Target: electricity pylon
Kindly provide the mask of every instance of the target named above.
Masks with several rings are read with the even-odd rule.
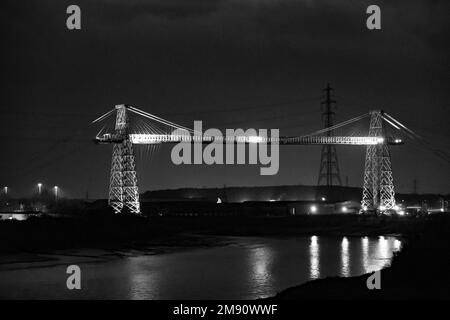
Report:
[[[322,181],[324,181],[327,188],[333,186],[335,180],[337,185],[342,185],[340,174],[339,166],[336,149],[334,145],[329,144],[322,147],[319,173],[317,185],[321,185]],[[328,83],[327,86],[324,90],[326,94],[325,99],[322,103],[325,107],[322,116],[324,123],[324,128],[329,128],[333,126],[335,113],[332,108],[336,101],[330,97],[334,90],[333,90]],[[327,131],[327,136],[329,137],[332,135],[331,130]]]
[[[367,146],[366,151],[363,192],[361,206],[364,211],[369,210],[377,210],[381,212],[394,209],[395,205],[395,195],[390,154],[383,126],[383,111],[378,110],[371,112],[369,133],[368,137],[384,137],[383,143]]]
[[[115,129],[115,134],[121,138],[119,143],[115,143],[113,146],[109,194],[109,204],[113,209],[115,213],[120,213],[124,208],[134,214],[140,214],[140,209],[139,196],[137,184],[137,177],[135,167],[135,158],[132,143],[129,137],[129,119],[127,113],[126,105],[117,105],[116,108],[117,111]]]

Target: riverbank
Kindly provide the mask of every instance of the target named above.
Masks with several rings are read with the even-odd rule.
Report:
[[[327,300],[382,299],[450,299],[450,239],[449,235],[450,227],[450,217],[446,215],[436,215],[423,220],[421,227],[404,231],[403,236],[408,240],[400,253],[395,256],[390,267],[381,270],[381,290],[367,290],[366,281],[370,275],[366,274],[358,277],[344,278],[337,277],[314,280],[295,287],[284,290],[271,299],[278,300]]]
[[[424,223],[428,218],[387,217],[382,218],[354,215],[327,216],[261,217],[158,217],[148,218],[128,216],[111,216],[73,219],[67,218],[34,218],[24,221],[0,221],[0,253],[11,253],[38,252],[65,249],[88,248],[95,248],[109,250],[168,250],[197,247],[223,245],[220,236],[271,236],[282,237],[315,235],[336,236],[364,236],[417,234],[422,232]]]

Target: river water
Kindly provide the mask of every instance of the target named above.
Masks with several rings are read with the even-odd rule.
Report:
[[[284,289],[314,279],[330,276],[354,276],[381,269],[389,265],[394,252],[401,249],[401,241],[394,237],[332,237],[313,236],[290,238],[226,237],[227,245],[192,249],[160,254],[151,254],[144,252],[110,252],[95,250],[64,251],[36,256],[5,257],[0,259],[0,298],[13,299],[253,299],[271,296]],[[66,286],[66,267],[72,264],[78,265],[81,270],[81,290],[68,290]]]

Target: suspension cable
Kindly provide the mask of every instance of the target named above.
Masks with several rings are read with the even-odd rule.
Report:
[[[304,137],[309,136],[311,136],[327,132],[344,126],[349,124],[360,120],[365,118],[365,117],[369,116],[369,113],[367,113],[362,115],[345,121],[337,124],[333,126],[319,130],[307,135],[304,135]]]
[[[151,114],[137,108],[130,106],[129,105],[129,110],[137,114],[148,118],[155,121],[166,125],[177,129],[182,129],[186,130],[190,132],[193,132],[194,130],[177,124],[164,119]]]
[[[99,117],[90,123],[93,124],[97,122],[99,122],[110,116],[115,110],[115,108],[112,109],[103,115]]]

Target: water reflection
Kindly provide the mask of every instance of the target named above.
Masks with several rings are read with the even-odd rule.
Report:
[[[384,236],[380,236],[378,242],[378,257],[377,261],[378,261],[376,270],[380,270],[381,269],[385,267],[389,262],[389,258],[391,257],[389,247],[390,244],[388,240]],[[368,272],[375,271],[375,270],[372,270]]]
[[[271,274],[270,269],[273,258],[273,252],[269,246],[258,246],[251,249],[250,261],[251,265],[250,277],[251,277],[257,287],[269,287],[274,280],[274,275]]]
[[[400,240],[395,239],[394,242],[393,246],[394,250],[395,251],[399,251],[401,248],[402,244]]]
[[[374,239],[369,241],[367,237],[362,238],[362,263],[365,273],[368,273],[380,270],[388,266],[389,265],[394,252],[399,251],[402,245],[400,240],[394,238],[379,236],[377,240]]]
[[[341,275],[347,278],[350,274],[349,262],[350,258],[349,249],[349,242],[347,238],[348,237],[343,237],[341,244]]]
[[[129,299],[136,300],[155,299],[158,295],[157,286],[157,279],[155,279],[155,274],[151,272],[148,272],[148,266],[145,260],[140,257],[132,257],[128,259],[126,266],[128,269],[128,295]],[[150,287],[153,290],[149,290]]]
[[[85,262],[84,257],[92,253],[79,251],[79,255],[83,260],[69,260],[79,265],[84,272],[83,281],[84,285],[83,296],[95,299],[254,299],[271,296],[289,287],[314,279],[330,276],[354,276],[380,269],[389,264],[394,251],[399,250],[402,244],[400,240],[390,237],[369,238],[312,236],[306,237],[277,239],[273,238],[232,238],[235,245],[222,246],[162,254],[150,254],[140,253],[120,259],[110,258],[110,253],[105,253],[105,259],[96,263]],[[0,296],[10,298],[33,299],[67,299],[80,298],[62,287],[59,275],[65,272],[61,266],[61,273],[54,271],[53,256],[51,266],[41,262],[21,263],[20,268],[16,264],[0,263]],[[62,265],[67,265],[66,256],[61,256]]]
[[[318,237],[313,235],[310,239],[309,251],[310,263],[310,278],[312,279],[316,279],[320,277],[320,259],[319,254],[320,254],[318,241]]]
[[[368,237],[364,237],[361,239],[362,243],[362,262],[365,274],[366,273],[370,272],[369,269],[369,241]]]

